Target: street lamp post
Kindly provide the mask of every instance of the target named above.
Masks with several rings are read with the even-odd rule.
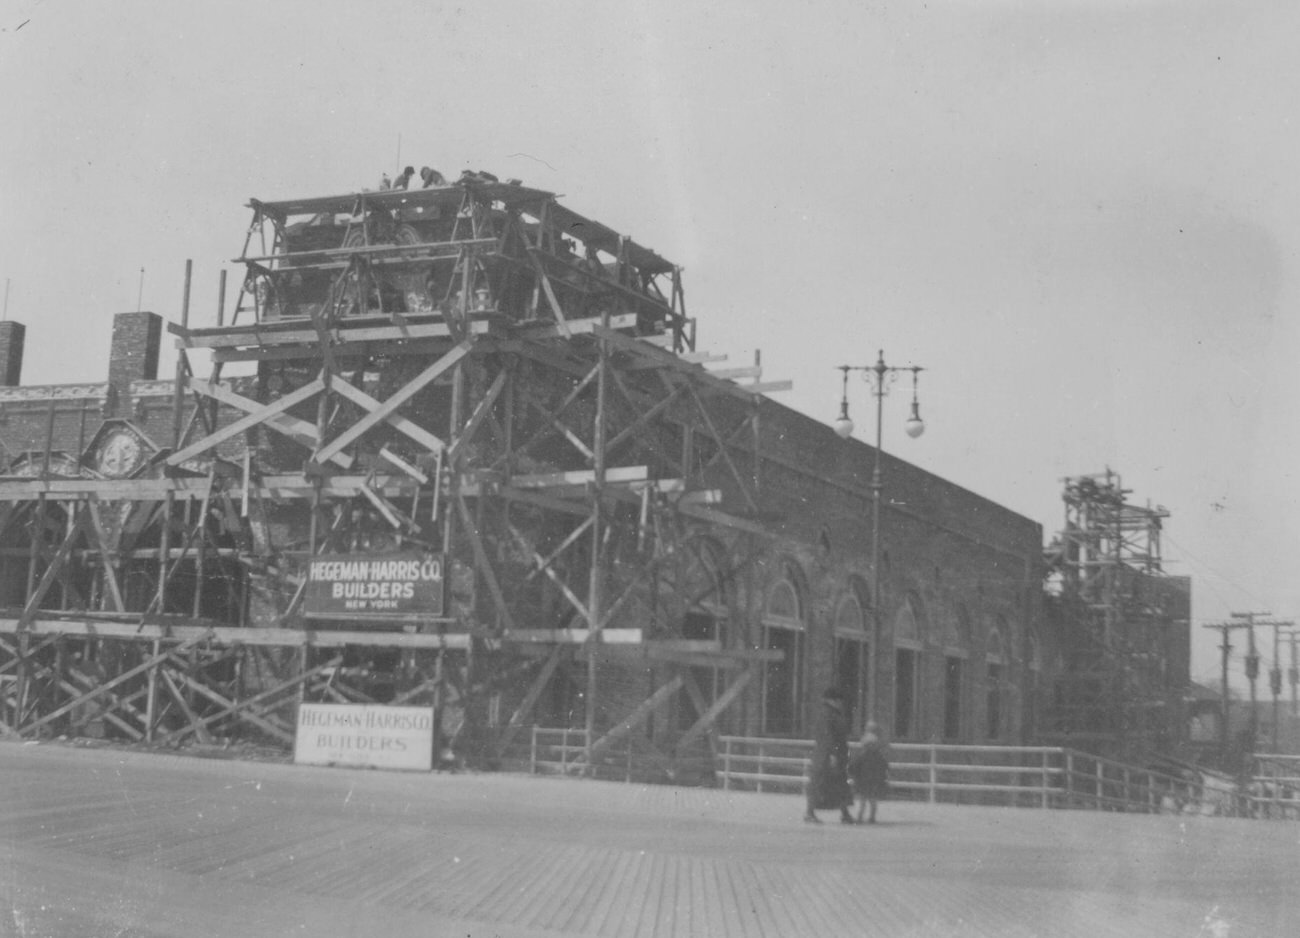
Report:
[[[855,427],[849,416],[847,391],[849,372],[860,372],[871,384],[876,400],[876,438],[873,470],[870,485],[872,501],[872,528],[871,551],[872,577],[872,641],[868,719],[875,719],[879,711],[879,696],[882,650],[882,634],[880,506],[882,486],[882,465],[883,399],[890,383],[900,372],[910,372],[912,376],[912,398],[910,415],[904,426],[905,433],[912,438],[920,437],[926,427],[920,416],[916,385],[921,366],[887,366],[881,349],[874,365],[862,366],[844,365],[836,366],[842,373],[842,396],[840,414],[834,424],[836,434],[847,441]]]

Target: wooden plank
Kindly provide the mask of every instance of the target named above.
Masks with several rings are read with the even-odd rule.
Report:
[[[751,511],[757,511],[757,505],[751,492],[749,482],[738,470],[728,451],[728,440],[723,438],[694,386],[690,386],[688,390],[696,404],[699,413],[717,446],[717,451],[733,475],[739,489]]]
[[[462,523],[462,528],[469,537],[476,567],[486,582],[504,629],[508,630],[516,628],[516,624],[507,604],[498,580],[489,559],[473,517],[463,497],[457,497],[456,501]]]
[[[495,748],[498,756],[506,750],[523,721],[532,710],[541,694],[549,683],[563,656],[562,646],[558,645],[552,649],[519,705],[496,741]]]
[[[473,413],[453,442],[447,454],[448,460],[454,460],[465,445],[472,441],[482,423],[494,405],[505,385],[508,375],[508,371],[502,370],[497,375],[492,384],[475,409]]]
[[[518,489],[543,488],[564,485],[585,485],[594,482],[596,477],[594,470],[575,470],[566,472],[516,475],[509,478],[509,485]],[[605,471],[605,483],[639,482],[648,480],[649,471],[647,466],[608,467]]]
[[[163,735],[161,739],[183,738],[196,730],[200,726],[204,727],[236,712],[256,707],[287,690],[300,686],[327,669],[338,667],[343,660],[342,656],[336,656],[324,664],[303,672],[239,703],[229,702],[218,711],[205,716],[196,722]],[[269,705],[273,707],[282,705],[294,699],[289,697]],[[282,739],[287,734],[277,733]],[[292,742],[291,738],[285,741]]]
[[[267,419],[265,425],[285,435],[309,449],[315,449],[319,441],[317,430],[313,424],[282,412]],[[217,384],[190,377],[189,384],[191,390],[247,413],[254,413],[260,410],[263,405],[256,401],[237,394]],[[338,454],[333,461],[345,468],[350,468],[354,460],[345,454]]]
[[[506,642],[531,643],[547,643],[584,645],[589,641],[593,633],[591,629],[519,629],[502,634],[502,640]],[[643,639],[643,630],[638,628],[617,629],[606,628],[599,630],[601,644],[640,644]]]
[[[675,677],[666,684],[657,689],[650,697],[633,710],[631,714],[588,747],[588,751],[574,760],[574,765],[588,764],[593,755],[629,733],[648,718],[656,709],[681,688],[684,679],[679,675]]]
[[[319,376],[312,381],[252,413],[222,428],[168,457],[167,463],[172,466],[178,466],[184,462],[213,448],[228,439],[243,433],[253,427],[266,422],[270,418],[314,396],[324,390],[324,379]]]
[[[761,366],[744,366],[727,369],[710,369],[707,373],[712,377],[727,380],[734,380],[738,378],[759,378],[762,374],[762,370]]]
[[[87,702],[97,697],[110,693],[113,688],[154,667],[173,653],[193,646],[204,640],[210,630],[204,630],[204,634],[192,638],[167,652],[151,656],[143,662],[112,679],[100,685],[93,691],[76,700],[57,708],[22,729],[29,732],[63,715],[79,704]]]
[[[86,509],[92,523],[91,529],[99,547],[99,554],[104,576],[104,580],[116,611],[125,612],[125,606],[118,583],[116,573],[110,560],[110,554],[105,533],[99,513],[99,505],[97,499],[92,498],[88,501]]]
[[[725,691],[718,698],[676,742],[676,748],[680,750],[684,748],[704,733],[711,731],[718,718],[744,690],[755,674],[755,668],[749,668],[736,677]]]
[[[376,402],[377,406],[365,408],[370,412],[338,437],[318,450],[316,455],[317,461],[324,461],[359,438],[382,421],[395,414],[396,410],[431,382],[454,366],[473,350],[472,342],[466,341],[460,343],[381,403]]]
[[[82,721],[72,723],[72,728],[81,728],[94,719],[99,718],[115,726],[128,736],[137,741],[144,740],[144,734],[132,726],[111,710],[101,710],[101,712]],[[142,696],[143,691],[139,691],[126,698],[120,698],[113,694],[109,694],[113,707],[125,709],[142,722],[143,720],[138,711],[129,704],[137,697]],[[87,687],[80,687],[66,679],[58,679],[57,685],[78,701],[89,693]],[[71,674],[85,683],[91,690],[95,686],[92,679],[74,670]]]
[[[49,589],[60,574],[71,551],[72,544],[81,532],[85,522],[85,512],[78,512],[75,517],[59,547],[49,562],[40,580],[28,597],[18,622],[19,630],[32,619]]]
[[[380,353],[384,355],[440,355],[447,351],[450,332],[435,338],[371,339],[360,341],[337,341],[330,348],[337,359],[352,356],[369,356]],[[290,345],[270,347],[255,345],[251,347],[214,349],[211,354],[214,362],[256,361],[282,361],[321,358],[319,342],[310,345]],[[496,331],[492,320],[473,320],[466,325],[469,335],[482,337]],[[410,330],[418,330],[419,326],[410,326]]]
[[[112,501],[161,501],[170,490],[179,499],[202,498],[207,486],[206,478],[185,477],[175,478],[112,480],[88,479],[0,479],[0,501],[28,501],[45,494],[49,500],[72,500],[93,496]]]
[[[253,711],[253,706],[230,700],[183,673],[177,675],[182,682],[196,692],[221,706],[230,708],[229,715],[254,725],[291,746],[294,741],[294,735],[268,719]],[[203,728],[203,733],[207,734],[206,723]]]
[[[507,523],[507,527],[516,542],[525,553],[530,554],[547,575],[573,607],[581,616],[584,621],[590,621],[590,614],[586,606],[573,591],[571,587],[558,576],[552,568],[544,566],[543,560],[533,546],[521,532],[511,524]]]
[[[383,419],[393,427],[423,446],[430,452],[437,452],[445,449],[445,443],[437,436],[410,420],[399,414],[389,413]],[[371,412],[381,406],[381,402],[345,381],[340,380],[333,383],[331,387],[332,392],[348,399]]]
[[[574,336],[595,333],[605,329],[600,317],[566,320],[564,331],[559,326],[546,323],[536,325],[528,324],[521,327],[520,332],[531,338],[570,338]],[[610,317],[608,330],[627,329],[635,328],[637,324],[637,314],[618,314]],[[620,333],[616,333],[622,340],[637,341]]]
[[[537,565],[525,576],[525,582],[530,581],[537,575],[550,568],[554,561],[586,531],[595,524],[596,518],[592,515],[588,514],[581,524],[575,527],[548,556],[537,561]]]
[[[242,329],[232,333],[209,335],[194,334],[182,335],[176,343],[179,348],[210,348],[214,349],[256,347],[268,348],[288,344],[307,344],[315,346],[319,355],[319,334],[308,327],[289,331],[276,331],[260,326],[253,329]],[[441,322],[399,325],[348,326],[345,320],[326,331],[338,346],[350,342],[395,342],[409,339],[450,338],[452,334],[447,325]],[[483,320],[482,331],[491,331],[491,325]],[[309,326],[309,319],[302,317],[302,326]]]
[[[28,631],[33,635],[113,638],[148,641],[172,640],[184,643],[203,640],[218,644],[236,644],[281,647],[339,647],[350,645],[393,648],[465,650],[471,645],[470,633],[436,634],[411,633],[378,629],[373,630],[319,631],[308,629],[268,629],[233,626],[210,626],[129,622],[110,622],[79,619],[37,619],[31,622]],[[18,619],[0,619],[0,634],[18,634]]]
[[[211,744],[213,740],[206,727],[199,722],[199,718],[189,705],[171,677],[165,669],[160,668],[159,673],[167,690],[186,718],[194,727],[195,734],[203,744]]]

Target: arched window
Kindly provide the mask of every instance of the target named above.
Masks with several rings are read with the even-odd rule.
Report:
[[[787,565],[768,588],[762,622],[764,649],[782,652],[782,660],[766,662],[762,693],[762,732],[767,735],[790,736],[799,734],[803,728],[803,676],[806,642],[804,616],[800,593],[795,583],[795,570]]]
[[[1004,731],[1003,709],[1004,687],[1007,663],[1005,646],[1001,630],[996,626],[990,629],[986,644],[986,721],[987,737],[991,740],[1001,739]]]
[[[921,692],[921,661],[923,645],[923,628],[924,612],[919,596],[913,593],[908,595],[894,616],[893,629],[895,667],[894,684],[894,738],[904,739],[919,735],[921,728],[919,724]]]
[[[850,716],[852,731],[856,733],[862,728],[871,709],[870,691],[873,681],[871,652],[872,630],[866,587],[855,580],[850,583],[850,589],[840,600],[835,611],[834,626],[836,683],[852,709]]]
[[[1024,708],[1023,715],[1026,722],[1024,728],[1026,738],[1030,740],[1036,737],[1039,729],[1039,714],[1044,705],[1044,689],[1042,677],[1043,663],[1041,646],[1037,636],[1030,634],[1027,638],[1027,658],[1028,706]]]
[[[945,741],[964,742],[967,730],[965,699],[967,691],[970,638],[970,617],[965,605],[958,605],[951,616],[945,621],[944,646],[944,674],[943,737]]]
[[[894,618],[894,626],[893,631],[895,646],[901,645],[919,650],[921,646],[921,632],[912,598],[910,596],[900,607]]]

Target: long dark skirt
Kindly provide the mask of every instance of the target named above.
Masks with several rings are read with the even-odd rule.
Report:
[[[821,810],[842,808],[852,804],[853,798],[844,767],[831,757],[813,762],[809,780],[812,802],[816,809]]]

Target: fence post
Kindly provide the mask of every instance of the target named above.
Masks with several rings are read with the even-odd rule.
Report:
[[[1065,750],[1065,787],[1066,793],[1065,797],[1066,807],[1074,806],[1072,797],[1074,774],[1074,767],[1073,752],[1070,750]]]
[[[937,787],[938,762],[937,745],[931,744],[930,749],[929,784],[929,802],[934,804],[937,800]]]
[[[1046,809],[1050,807],[1049,774],[1049,753],[1045,749],[1041,754],[1042,773],[1041,774],[1041,808]]]
[[[1096,805],[1098,809],[1102,808],[1104,804],[1103,800],[1104,796],[1104,765],[1099,759],[1095,761],[1095,791]]]
[[[538,726],[534,724],[531,730],[530,753],[530,774],[537,774],[537,734]]]
[[[731,756],[731,740],[729,736],[723,739],[724,744],[723,759],[724,763],[723,782],[723,786],[724,790],[729,790],[730,786]]]
[[[764,746],[761,740],[758,745],[758,757],[757,762],[759,779],[758,777],[757,781],[756,789],[760,794],[763,790],[763,777],[765,773],[764,754]]]

